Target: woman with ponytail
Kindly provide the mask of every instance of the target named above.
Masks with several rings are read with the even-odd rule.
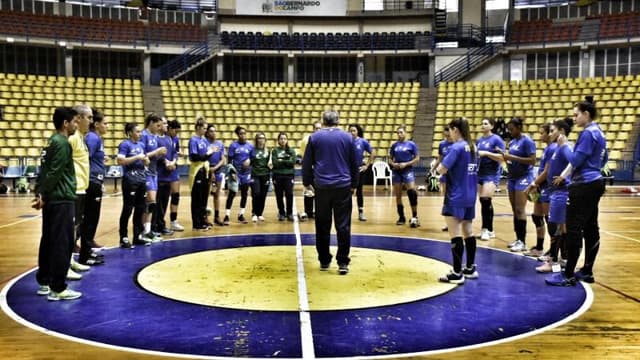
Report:
[[[453,144],[449,147],[449,151],[437,168],[437,172],[444,175],[446,179],[446,192],[442,209],[442,214],[445,218],[450,236],[453,259],[453,270],[438,279],[442,282],[460,284],[464,283],[465,279],[478,279],[478,274],[475,263],[476,247],[476,240],[472,228],[472,222],[475,217],[475,204],[477,193],[477,180],[478,168],[476,152],[476,148],[470,138],[469,122],[463,118],[457,118],[449,123],[450,135]],[[466,266],[462,268],[462,259],[466,247]]]
[[[605,191],[605,186],[600,170],[608,160],[605,135],[600,128],[594,121],[597,116],[597,111],[592,97],[588,96],[583,102],[575,104],[574,111],[576,124],[584,129],[579,135],[573,151],[569,155],[568,159],[572,169],[567,206],[566,217],[567,236],[566,241],[568,259],[564,272],[553,274],[545,280],[547,284],[557,286],[574,286],[578,280],[590,283],[594,283],[593,268],[599,248],[598,208],[600,199]],[[584,265],[579,271],[575,272],[575,268],[582,248],[582,240],[584,236],[585,257]],[[554,181],[555,186],[560,184],[569,176],[564,173]]]

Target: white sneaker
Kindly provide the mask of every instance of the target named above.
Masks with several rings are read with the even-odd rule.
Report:
[[[71,269],[68,269],[67,277],[66,275],[67,280],[78,280],[82,279],[82,275],[75,272],[70,268]]]
[[[47,285],[39,285],[39,287],[37,291],[37,295],[42,296],[44,296],[49,295],[50,291],[50,287]]]
[[[184,227],[176,221],[171,221],[171,230],[176,231],[184,231]]]
[[[519,252],[526,251],[527,249],[526,244],[521,241],[522,240],[517,240],[515,244],[511,247],[510,251],[513,252]]]
[[[417,217],[412,217],[410,221],[410,227],[412,228],[416,228],[420,226],[420,225],[419,221]]]
[[[255,215],[253,215],[252,218],[252,222],[258,222],[258,217]]]
[[[485,228],[484,227],[481,231],[481,233],[480,240],[484,241],[488,241],[490,240],[489,231]]]
[[[264,216],[258,216],[258,220],[261,221],[265,221],[265,220]]]
[[[514,240],[513,242],[507,245],[508,248],[512,248],[514,246],[519,242],[521,241],[519,240]]]
[[[90,266],[81,264],[77,262],[73,259],[71,259],[70,266],[71,269],[76,272],[80,272],[87,271],[91,268]]]
[[[489,238],[495,238],[496,236],[494,231],[487,231],[487,232],[489,236]]]
[[[82,293],[66,288],[64,291],[58,293],[54,292],[53,291],[48,294],[48,298],[46,298],[50,301],[69,300],[73,300],[78,298],[82,296]]]

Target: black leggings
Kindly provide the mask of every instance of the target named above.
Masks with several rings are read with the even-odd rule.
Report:
[[[240,184],[239,188],[241,195],[240,208],[245,208],[246,206],[248,195],[249,184]],[[229,210],[231,209],[236,193],[236,192],[229,191],[226,202],[226,209]]]
[[[123,187],[123,206],[119,222],[119,232],[120,240],[126,237],[128,233],[127,224],[133,210],[133,237],[132,241],[137,241],[138,237],[143,231],[142,217],[145,211],[146,205],[146,183],[141,183],[137,184],[131,183],[125,178],[123,178],[122,189]]]
[[[356,190],[357,205],[359,209],[363,207],[364,203],[363,194],[363,181],[365,172],[360,172],[359,175],[359,181]]]
[[[280,215],[292,215],[293,201],[293,195],[294,175],[274,175],[274,189],[277,203],[278,211]],[[286,202],[286,209],[285,206],[285,200]]]
[[[268,174],[264,176],[259,176],[253,177],[254,181],[252,184],[252,214],[258,216],[262,216],[264,211],[267,193],[268,193],[268,183],[270,178]]]

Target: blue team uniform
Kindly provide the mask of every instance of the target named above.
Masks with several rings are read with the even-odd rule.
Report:
[[[146,172],[144,162],[143,160],[137,160],[123,167],[124,173],[123,175],[124,179],[133,184],[137,184],[146,182]],[[132,157],[141,154],[145,154],[145,149],[141,142],[134,142],[130,140],[125,140],[118,146],[118,154],[126,158]]]
[[[571,147],[567,144],[560,147],[556,146],[556,148],[549,160],[549,170],[546,181],[548,185],[548,189],[550,201],[549,216],[549,221],[558,224],[564,224],[566,221],[566,206],[568,199],[568,187],[570,180],[566,178],[564,183],[558,186],[553,186],[553,180],[562,173],[569,163],[569,158],[571,155]]]
[[[158,157],[150,157],[149,160],[146,185],[147,191],[157,191],[158,187],[158,176],[157,169]],[[145,149],[145,153],[149,153],[155,151],[158,147],[157,135],[152,134],[145,129],[142,132],[142,136],[140,141]]]
[[[483,185],[481,184],[492,182],[497,186],[499,185],[501,173],[501,167],[499,162],[487,157],[482,157],[479,159],[478,180],[478,184]],[[497,153],[496,148],[500,148],[503,152],[505,149],[505,144],[501,137],[495,134],[491,134],[490,136],[479,138],[476,145],[478,151],[482,150],[494,153]]]
[[[213,152],[208,160],[211,168],[216,165],[222,160],[225,153],[225,148],[223,143],[219,140],[214,140],[213,142],[209,142],[213,148]],[[216,170],[216,172],[211,176],[215,176],[215,181],[218,183],[222,183],[224,176],[224,166],[222,166]]]
[[[442,215],[449,216],[462,220],[473,220],[475,217],[475,204],[477,193],[477,184],[478,166],[476,154],[473,154],[469,145],[466,141],[459,141],[452,144],[449,148],[448,155],[442,160],[442,165],[448,169],[446,176],[446,192],[442,210]]]
[[[446,140],[443,140],[439,143],[438,152],[440,159],[444,159],[448,152],[449,148],[453,143],[445,139]],[[444,176],[440,176],[440,180],[439,178],[440,183],[445,183],[446,181],[446,177]]]
[[[370,144],[366,139],[358,137],[359,138],[354,139],[354,144],[356,152],[356,161],[359,166],[364,164],[364,153],[366,152],[370,154],[371,154],[373,150]]]
[[[601,169],[607,161],[608,157],[606,149],[606,139],[598,124],[592,123],[581,132],[575,145],[570,161],[573,167],[572,178],[572,183],[589,183],[602,178]]]
[[[104,148],[103,142],[99,135],[95,132],[91,131],[85,136],[85,140],[89,152],[90,170],[90,182],[93,183],[102,184],[104,180],[105,170],[105,165],[104,161],[105,157]]]
[[[553,142],[548,145],[543,152],[539,165],[538,170],[538,174],[541,174],[543,172],[546,165],[548,163],[558,147],[557,143]],[[543,183],[539,185],[540,196],[537,201],[539,203],[550,203],[549,192],[550,192],[548,188],[551,184],[548,180],[548,176]]]
[[[397,163],[408,162],[414,159],[418,154],[418,148],[414,142],[405,140],[401,142],[397,141],[391,146],[389,154],[391,159],[392,159]],[[413,167],[408,167],[401,170],[393,170],[393,184],[411,183],[415,181],[415,177]]]
[[[177,168],[173,170],[167,170],[165,165],[165,161],[171,162],[177,158],[178,152],[172,137],[166,136],[158,136],[157,139],[158,147],[165,147],[167,150],[166,154],[159,157],[158,160],[158,182],[173,182],[179,180],[179,173]]]
[[[533,181],[533,166],[513,161],[507,161],[508,171],[508,191],[524,191]],[[521,137],[517,139],[512,139],[509,144],[509,154],[520,157],[529,157],[536,154],[536,146],[532,139],[526,135],[521,135]]]
[[[229,162],[233,165],[237,172],[238,180],[239,185],[249,184],[252,182],[251,171],[251,166],[245,169],[242,165],[245,160],[250,159],[252,153],[254,149],[253,145],[248,142],[242,144],[236,141],[231,144],[228,150],[228,158]]]

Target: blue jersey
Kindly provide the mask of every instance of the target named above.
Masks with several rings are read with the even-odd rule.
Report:
[[[363,138],[358,137],[354,139],[354,144],[356,151],[356,161],[358,165],[364,164],[364,153],[366,152],[370,154],[371,154],[373,150],[371,146],[367,140]]]
[[[303,159],[303,185],[313,185],[322,188],[333,188],[337,189],[350,187],[353,188],[357,187],[358,181],[358,164],[356,161],[356,151],[352,135],[336,127],[329,127],[314,132],[309,138]]]
[[[189,155],[196,155],[199,157],[206,157],[209,145],[207,140],[203,137],[195,135],[190,138],[189,143]]]
[[[118,155],[127,158],[135,156],[142,154],[145,154],[145,149],[141,142],[134,142],[130,140],[125,140],[118,146]],[[142,175],[143,180],[146,172],[145,169],[144,160],[137,160],[127,165],[124,165],[124,177],[135,180],[139,180]]]
[[[105,172],[105,158],[104,147],[102,139],[96,132],[90,131],[85,137],[85,142],[86,142],[89,154],[90,168],[90,182],[101,184],[103,183]]]
[[[251,154],[254,150],[254,146],[248,142],[242,143],[242,144],[235,140],[230,146],[228,150],[228,162],[232,164],[236,169],[240,173],[244,173],[251,172],[251,167],[245,169],[242,165],[244,161],[251,158]]]
[[[536,154],[536,145],[530,137],[526,135],[521,135],[521,137],[516,139],[512,139],[509,144],[509,154],[523,158],[527,158]],[[514,161],[507,161],[508,170],[509,174],[508,175],[509,179],[518,179],[526,176],[531,173],[534,166]]]
[[[441,163],[447,169],[446,178],[446,191],[444,204],[454,207],[470,207],[475,206],[477,191],[477,181],[478,167],[476,154],[472,153],[470,146],[466,141],[458,141],[451,145],[447,154]]]
[[[602,131],[597,124],[592,123],[581,132],[575,145],[573,154],[570,159],[573,168],[572,177],[572,182],[577,183],[585,183],[592,182],[602,177],[600,172],[607,160],[606,139]]]
[[[554,143],[547,144],[549,145],[545,148],[541,157],[538,169],[538,174],[542,174],[547,163],[548,163],[555,152],[558,146],[557,143],[553,142]],[[552,184],[545,179],[545,181],[541,184],[540,185],[541,188],[544,188]]]
[[[500,148],[503,152],[505,148],[504,142],[501,137],[495,134],[491,134],[490,136],[484,137],[479,138],[477,142],[477,150],[480,151],[480,150],[489,152],[493,153],[497,153],[496,148]],[[484,156],[479,159],[479,163],[478,176],[492,176],[500,174],[500,163],[488,157]]]
[[[215,140],[212,142],[208,142],[211,144],[209,145],[213,147],[213,152],[209,158],[209,162],[211,167],[215,166],[216,165],[222,160],[224,155],[225,155],[225,148],[223,143],[219,140]],[[223,167],[219,167],[216,172],[218,172],[222,171]]]
[[[167,170],[165,163],[166,161],[170,162],[174,160],[176,155],[174,151],[173,152],[174,147],[173,142],[171,137],[165,135],[163,136],[157,136],[157,143],[158,147],[164,147],[167,149],[167,153],[158,157],[157,161],[158,163],[158,181],[166,182],[173,181],[173,173],[177,171],[177,169],[171,171]]]
[[[418,154],[418,149],[416,145],[413,141],[398,141],[393,143],[390,149],[389,154],[392,160],[397,163],[401,163],[408,162],[414,159]]]
[[[549,170],[546,181],[547,181],[549,188],[553,191],[566,189],[570,181],[569,179],[565,179],[565,181],[562,185],[558,186],[553,186],[552,183],[554,179],[562,173],[569,163],[569,158],[572,152],[570,145],[566,144],[560,147],[558,147],[556,142],[556,147],[549,160]]]
[[[447,140],[443,140],[439,143],[438,152],[439,156],[442,158],[443,158],[447,155],[449,147],[453,144],[453,143]]]
[[[142,136],[140,141],[144,147],[145,151],[147,154],[154,151],[158,148],[157,135],[153,134],[149,132],[146,129],[142,131]],[[149,175],[153,176],[157,175],[157,169],[158,157],[150,157],[149,159],[150,161],[148,165]]]

